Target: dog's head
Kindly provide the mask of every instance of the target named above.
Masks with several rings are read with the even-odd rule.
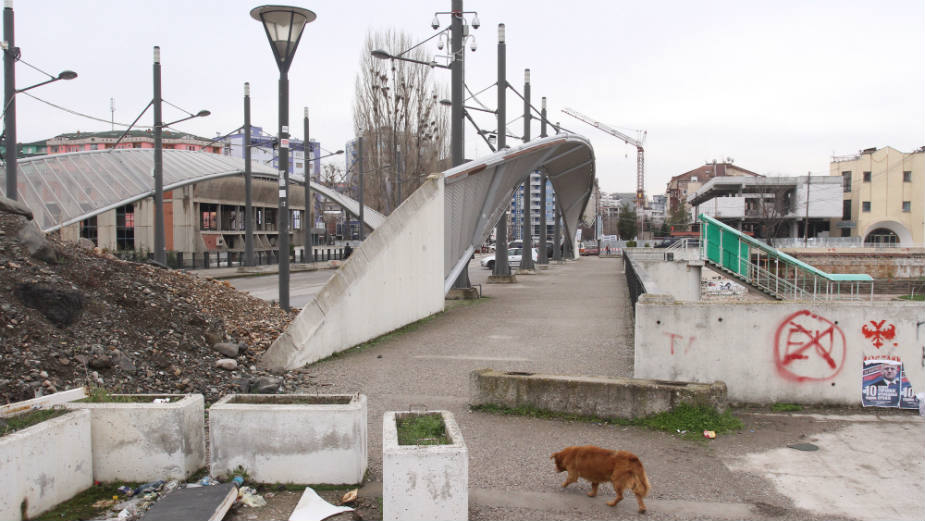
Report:
[[[551,459],[553,459],[555,463],[557,473],[560,473],[566,470],[562,463],[562,453],[558,452],[551,455]]]

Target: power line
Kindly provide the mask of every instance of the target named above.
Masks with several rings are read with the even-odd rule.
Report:
[[[21,92],[17,94],[22,94],[53,107],[68,113],[95,121],[126,127],[130,126],[129,124],[121,123],[89,115],[61,106],[38,97],[28,92]],[[153,129],[152,126],[137,125],[136,128],[144,128]]]

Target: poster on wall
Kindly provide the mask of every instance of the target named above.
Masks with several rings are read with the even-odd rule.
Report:
[[[862,372],[862,406],[888,407],[899,407],[900,403],[901,362],[881,359],[864,360]]]
[[[919,402],[904,371],[902,361],[887,359],[870,359],[864,361],[862,372],[862,405],[880,407],[898,407],[906,409],[919,409]]]

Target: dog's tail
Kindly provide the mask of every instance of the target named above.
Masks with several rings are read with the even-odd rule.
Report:
[[[651,488],[651,485],[641,462],[637,457],[633,456],[630,460],[630,471],[634,479],[634,484],[629,488],[636,494],[641,497],[645,497],[649,492]]]

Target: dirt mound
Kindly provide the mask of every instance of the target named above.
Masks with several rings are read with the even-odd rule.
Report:
[[[295,316],[258,299],[239,292],[225,283],[150,265],[123,261],[104,253],[47,237],[47,244],[55,254],[22,240],[24,227],[35,226],[23,216],[0,211],[0,403],[17,401],[81,385],[100,385],[113,392],[202,393],[210,403],[228,392],[273,392],[290,390],[302,384],[303,372],[274,375],[256,369],[257,359]]]

